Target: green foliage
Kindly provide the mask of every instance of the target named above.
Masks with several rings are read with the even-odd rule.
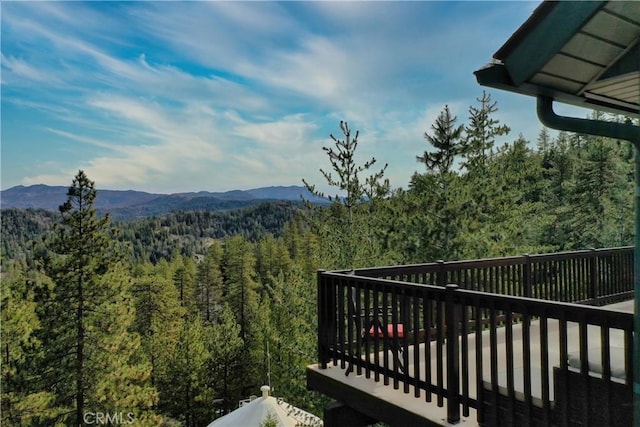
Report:
[[[260,423],[259,427],[278,427],[279,423],[277,418],[274,413],[269,412],[262,422]]]
[[[360,165],[355,162],[359,132],[353,137],[346,121],[340,121],[340,128],[344,136],[342,140],[330,134],[333,146],[323,148],[329,159],[331,171],[320,170],[327,184],[342,193],[327,197],[332,203],[328,209],[311,209],[308,219],[313,229],[322,241],[325,266],[331,268],[351,268],[376,262],[379,252],[379,245],[376,238],[375,225],[376,202],[390,194],[390,183],[384,176],[387,165],[363,179],[361,174],[366,173],[376,164],[376,159],[372,158]],[[317,190],[315,186],[303,179],[304,186],[316,196],[325,197],[324,193]],[[307,208],[313,207],[307,202]],[[367,242],[359,245],[358,242]]]
[[[223,246],[218,242],[214,242],[208,249],[206,254],[197,265],[197,281],[195,299],[204,322],[208,324],[213,321],[217,308],[216,306],[221,300],[223,292],[223,278],[221,269],[223,253]]]
[[[28,267],[34,267],[34,259],[41,255],[45,249],[42,243],[42,236],[51,230],[56,220],[55,213],[39,209],[2,209],[0,253],[3,267],[5,264],[5,260],[16,260],[20,259],[25,261]]]
[[[43,261],[44,271],[52,280],[54,285],[39,308],[39,317],[47,319],[39,335],[45,350],[41,376],[43,389],[52,390],[55,396],[55,405],[65,412],[59,420],[66,423],[81,424],[86,411],[114,412],[126,408],[127,412],[143,413],[154,404],[156,394],[148,382],[151,367],[141,355],[139,336],[129,330],[135,318],[128,274],[120,260],[107,217],[98,218],[94,206],[96,194],[94,183],[80,170],[69,189],[67,201],[60,207],[61,219],[55,230],[55,234],[48,244],[49,252]]]
[[[2,386],[0,424],[12,425],[52,423],[60,412],[53,406],[54,394],[49,390],[34,388],[33,373],[44,357],[42,343],[36,333],[42,326],[36,312],[37,306],[34,291],[35,286],[44,286],[37,281],[47,281],[43,276],[27,278],[24,265],[11,263],[3,274],[2,287],[1,319],[2,350],[1,376]]]
[[[204,396],[209,396],[207,388],[207,363],[210,359],[210,355],[206,340],[205,330],[200,318],[196,317],[191,319],[187,318],[183,323],[173,352],[168,355],[168,363],[170,367],[165,378],[167,382],[162,388],[164,392],[161,397],[162,409],[171,414],[177,419],[182,421],[184,426],[193,427],[206,424],[210,419],[211,415],[208,406],[202,401]]]
[[[215,391],[215,395],[223,400],[221,407],[225,410],[232,410],[240,399],[247,398],[242,394],[243,380],[237,374],[240,363],[240,357],[244,347],[244,342],[240,337],[240,329],[233,312],[228,304],[223,304],[215,322],[206,328],[208,348],[212,357],[208,360],[207,375],[207,384],[210,389]]]
[[[82,172],[75,178],[59,217],[43,211],[2,210],[2,423],[9,425],[74,425],[79,405],[91,410],[134,409],[137,425],[205,425],[266,384],[288,402],[320,415],[327,399],[306,389],[305,367],[316,361],[317,341],[316,270],[496,256],[631,244],[633,239],[633,150],[629,143],[581,135],[541,132],[536,147],[521,136],[499,146],[495,140],[509,130],[494,118],[498,105],[485,93],[469,111],[468,123],[460,124],[446,106],[425,136],[429,147],[417,160],[425,169],[413,174],[407,189],[390,190],[384,168],[372,173],[377,161],[356,162],[358,133],[352,134],[346,122],[341,122],[342,139],[331,136],[332,147],[324,147],[331,169],[320,173],[337,194],[324,206],[309,206],[302,214],[294,203],[272,203],[227,213],[185,212],[119,224],[120,234],[94,212],[94,186]]]
[[[417,156],[417,161],[424,164],[427,169],[425,173],[414,173],[410,183],[410,190],[406,199],[409,212],[415,212],[411,221],[412,231],[406,230],[413,236],[407,236],[408,259],[412,262],[423,262],[430,260],[457,258],[461,252],[459,248],[464,214],[468,206],[467,200],[469,196],[458,174],[452,170],[453,164],[466,149],[462,136],[464,126],[456,124],[458,118],[451,115],[448,106],[445,107],[431,127],[433,134],[424,133],[425,139],[436,151],[425,151],[422,156]]]
[[[491,116],[498,111],[497,105],[497,101],[491,101],[491,96],[484,91],[482,97],[477,99],[479,107],[470,106],[469,111],[469,124],[465,126],[464,150],[459,154],[464,154],[465,160],[462,164],[472,175],[482,173],[486,167],[494,145],[496,137],[508,134],[511,129],[505,125],[500,125],[498,120]]]

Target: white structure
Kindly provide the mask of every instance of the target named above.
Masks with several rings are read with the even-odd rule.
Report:
[[[207,427],[261,427],[269,419],[276,421],[278,427],[311,427],[322,426],[322,420],[314,415],[288,404],[281,399],[278,399],[269,395],[270,390],[269,386],[261,386],[262,397],[258,397],[252,396],[250,399],[240,402],[239,408],[228,414],[210,423]]]

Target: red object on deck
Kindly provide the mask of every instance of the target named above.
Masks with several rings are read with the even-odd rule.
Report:
[[[368,331],[368,335],[372,337],[376,335],[376,329],[377,331],[377,336],[381,338],[387,337],[390,338],[394,338],[394,334],[395,330],[393,329],[397,329],[397,338],[404,338],[404,329],[403,324],[397,324],[394,328],[394,324],[386,324],[386,336],[384,331],[380,325],[372,325]]]

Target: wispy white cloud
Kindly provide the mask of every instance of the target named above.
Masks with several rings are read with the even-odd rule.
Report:
[[[41,145],[33,160],[41,174],[28,174],[6,168],[3,148],[3,186],[8,183],[65,182],[81,167],[101,186],[159,191],[216,190],[274,184],[297,184],[304,176],[315,182],[322,181],[317,169],[328,166],[321,147],[329,143],[328,134],[337,131],[338,120],[347,120],[362,132],[361,157],[388,161],[393,185],[404,186],[415,168],[415,156],[426,148],[422,137],[446,102],[457,110],[460,120],[465,120],[467,108],[481,92],[470,73],[484,64],[521,20],[513,20],[514,11],[526,16],[533,6],[507,2],[499,5],[443,2],[190,2],[76,3],[60,2],[3,4],[2,99],[4,117],[17,117],[26,122],[29,114],[39,117],[23,130],[2,119],[12,139],[3,139],[3,147],[35,140],[33,133],[44,130],[60,144]],[[515,106],[501,113],[505,119],[526,123]],[[65,166],[59,151],[80,147]]]

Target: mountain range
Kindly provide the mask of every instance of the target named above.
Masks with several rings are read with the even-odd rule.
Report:
[[[174,211],[184,211],[203,210],[210,211],[231,210],[258,204],[268,201],[282,200],[296,202],[300,202],[303,198],[314,203],[323,203],[327,200],[316,196],[301,186],[272,186],[246,190],[235,190],[224,192],[209,192],[205,191],[184,193],[163,194],[129,190],[97,190],[97,197],[95,203],[96,209],[101,213],[109,212],[112,217],[119,219],[128,219],[158,215]],[[5,209],[11,208],[24,209],[42,209],[50,211],[57,211],[59,207],[67,198],[68,187],[38,184],[30,186],[16,186],[0,192],[0,208]]]

